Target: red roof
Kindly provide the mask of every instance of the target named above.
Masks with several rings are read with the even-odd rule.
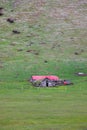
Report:
[[[50,76],[32,76],[32,79],[35,80],[42,80],[46,78],[50,79],[51,80],[59,80],[59,77],[52,75],[48,75]]]

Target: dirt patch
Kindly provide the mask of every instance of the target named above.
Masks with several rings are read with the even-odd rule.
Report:
[[[12,43],[9,45],[13,46],[16,46],[16,43]]]
[[[0,69],[4,68],[3,67],[3,65],[0,65]]]
[[[27,52],[31,53],[35,55],[39,55],[39,52],[36,50],[28,50],[25,52]]]
[[[17,49],[17,51],[23,51],[23,49]]]

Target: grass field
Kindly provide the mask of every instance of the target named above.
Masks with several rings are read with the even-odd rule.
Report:
[[[86,0],[82,1],[78,0],[39,0],[33,1],[27,0],[23,1],[19,0],[0,0],[0,7],[3,7],[3,14],[0,18],[0,130],[87,130],[87,76],[84,77],[74,74],[80,72],[87,73],[87,4]],[[63,79],[68,79],[75,84],[69,86],[65,86],[45,88],[36,88],[31,85],[28,81],[32,75],[56,75]],[[9,18],[15,19],[14,23],[10,23],[6,20]],[[16,30],[20,32],[20,34],[14,34],[12,30]]]
[[[84,84],[83,88],[81,87],[83,84],[79,84],[80,89],[76,87],[78,86],[70,87],[48,88],[43,88],[23,89],[1,89],[0,92],[0,130],[59,130],[86,130],[87,128],[87,96],[85,84]]]

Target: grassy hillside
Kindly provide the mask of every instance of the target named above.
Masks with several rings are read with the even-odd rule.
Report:
[[[81,71],[79,68],[81,63],[83,69],[86,69],[87,55],[86,50],[87,52],[87,42],[86,44],[87,39],[86,35],[87,31],[86,27],[87,25],[87,14],[86,5],[87,5],[86,1],[80,2],[82,1],[70,1],[66,0],[61,2],[57,0],[51,1],[52,0],[46,1],[47,0],[37,1],[32,1],[28,0],[24,1],[18,0],[19,1],[14,0],[14,1],[7,0],[5,1],[1,0],[1,7],[3,7],[4,12],[3,10],[4,15],[0,17],[0,39],[1,37],[0,44],[0,58],[1,60],[0,67],[2,78],[4,77],[9,80],[9,78],[16,77],[16,74],[21,75],[21,77],[17,76],[21,81],[22,78],[22,80],[27,78],[33,74],[54,74],[59,75],[59,73],[61,77],[61,69],[65,69],[64,68],[61,64],[63,62],[66,72],[67,66],[72,63],[73,70],[76,71],[76,66],[78,69],[77,71]],[[11,18],[15,19],[14,23],[10,24],[12,23],[7,22],[7,18]],[[15,34],[11,31],[16,30],[20,32],[20,34]]]
[[[3,7],[2,13],[4,14],[0,16],[0,116],[0,130],[63,130],[87,130],[87,115],[86,111],[87,105],[87,77],[80,77],[75,75],[76,72],[82,72],[87,73],[87,1],[75,0],[13,0],[0,0],[0,7]],[[59,76],[62,79],[69,79],[75,84],[71,86],[64,86],[53,88],[34,88],[27,80],[33,75],[50,75],[50,74]],[[10,23],[6,20],[10,18],[14,20],[14,23]],[[18,34],[14,33],[14,31],[18,31]]]

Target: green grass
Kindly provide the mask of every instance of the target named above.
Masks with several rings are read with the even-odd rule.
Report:
[[[3,90],[3,88],[0,92],[0,129],[3,130],[11,130],[13,129],[18,130],[22,129],[23,130],[28,130],[26,129],[33,130],[42,130],[53,129],[70,130],[68,129],[75,130],[79,130],[77,129],[83,130],[87,128],[87,124],[86,126],[87,120],[86,109],[87,105],[86,101],[87,99],[87,95],[85,92],[84,88],[80,88],[83,90],[81,92],[79,88],[77,92],[75,89],[69,89],[69,87],[63,87],[61,88],[49,88],[41,89],[43,88],[23,89],[24,90],[18,89],[13,89],[11,90],[7,89]]]
[[[76,72],[82,72],[87,73],[87,31],[86,18],[87,12],[85,8],[83,8],[87,6],[83,3],[81,3],[74,0],[70,1],[66,0],[64,2],[56,0],[52,1],[53,0],[43,0],[38,2],[33,0],[30,3],[30,0],[23,1],[19,0],[17,2],[12,0],[6,1],[1,0],[1,6],[4,7],[4,15],[0,17],[0,130],[87,130],[87,82],[87,77],[80,77],[75,75]],[[63,79],[68,79],[74,83],[73,85],[69,86],[64,86],[49,88],[36,88],[31,85],[27,80],[33,75],[56,75]],[[11,24],[5,20],[10,17],[16,19],[15,23]],[[19,30],[21,33],[17,35],[11,32],[15,29]]]
[[[1,75],[2,75],[1,79],[0,96],[0,130],[49,130],[53,129],[54,130],[59,130],[57,129],[64,130],[83,130],[87,128],[87,112],[86,107],[87,109],[87,102],[86,104],[87,98],[87,78],[85,77],[79,77],[74,74],[76,70],[80,71],[81,69],[84,73],[86,70],[86,64],[81,63],[75,62],[76,63],[70,62],[63,62],[59,64],[60,68],[59,70],[58,68],[58,72],[54,71],[51,68],[55,65],[50,63],[42,70],[43,66],[39,66],[39,67],[42,71],[40,69],[39,74],[45,74],[44,73],[44,72],[49,73],[55,72],[56,73],[53,73],[58,75],[62,78],[69,79],[74,83],[74,85],[68,86],[63,86],[51,88],[34,88],[27,80],[29,75],[34,73],[38,74],[37,71],[38,71],[38,66],[32,66],[35,67],[31,69],[30,73],[27,72],[28,70],[23,69],[23,65],[19,66],[15,64],[14,65],[13,67],[9,66],[9,69],[3,69]],[[19,73],[18,77],[17,78],[17,73]]]

